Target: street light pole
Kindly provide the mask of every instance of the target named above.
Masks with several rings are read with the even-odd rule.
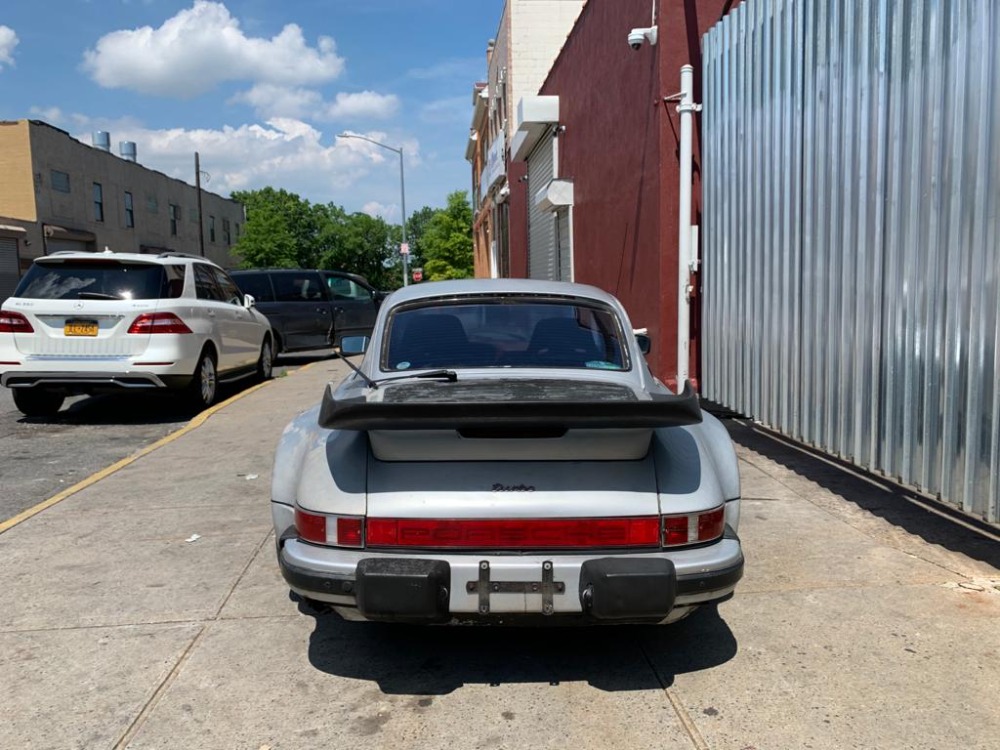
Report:
[[[403,286],[407,286],[409,278],[408,265],[409,254],[408,249],[406,229],[405,186],[403,149],[390,146],[362,135],[344,132],[338,135],[337,138],[353,138],[363,140],[398,154],[400,162],[400,180],[402,223],[401,245],[400,250],[402,256]]]

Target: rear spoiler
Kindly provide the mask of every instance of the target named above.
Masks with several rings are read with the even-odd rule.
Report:
[[[641,399],[627,386],[574,380],[526,381],[479,381],[457,383],[409,382],[381,388],[382,400],[370,400],[364,395],[337,398],[335,387],[328,385],[323,398],[318,420],[320,427],[345,430],[539,430],[655,428],[696,424],[702,421],[698,397],[688,381],[680,394],[664,393]]]

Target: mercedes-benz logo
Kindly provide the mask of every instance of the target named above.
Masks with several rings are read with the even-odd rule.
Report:
[[[73,307],[78,310],[83,309],[84,305],[84,303],[80,301],[78,301],[74,303]]]

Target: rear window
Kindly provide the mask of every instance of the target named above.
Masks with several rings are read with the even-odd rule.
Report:
[[[34,263],[20,282],[13,296],[29,299],[96,299],[131,300],[173,298],[180,297],[183,290],[184,266],[137,263],[126,263],[96,259],[55,263]]]
[[[452,301],[400,309],[390,315],[382,368],[397,371],[430,368],[492,367],[505,368],[554,368],[628,370],[622,329],[613,310],[601,304],[558,299],[546,300],[535,297],[506,297],[479,301]]]

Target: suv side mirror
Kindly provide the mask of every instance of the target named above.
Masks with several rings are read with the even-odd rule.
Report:
[[[252,295],[248,294],[243,294],[243,305],[246,309],[250,309],[255,307],[256,303],[255,299]]]
[[[365,353],[368,347],[370,340],[368,336],[348,336],[342,338],[341,342],[340,351],[341,356],[351,356]]]
[[[640,350],[644,355],[649,354],[651,350],[651,339],[647,334],[637,333],[635,336],[637,342]]]

